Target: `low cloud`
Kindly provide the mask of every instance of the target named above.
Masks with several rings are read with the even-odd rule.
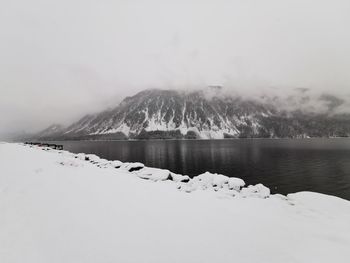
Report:
[[[335,112],[349,112],[350,74],[350,30],[349,1],[310,1],[298,0],[276,1],[181,0],[170,2],[158,0],[144,1],[86,1],[73,0],[51,1],[35,0],[31,1],[17,0],[4,2],[0,11],[0,57],[0,112],[0,133],[9,133],[20,130],[36,131],[56,122],[66,124],[88,113],[99,111],[116,105],[125,97],[147,88],[177,89],[181,90],[198,89],[214,85],[223,86],[226,94],[258,99],[264,97],[288,98],[297,94],[302,98],[306,93],[313,98],[303,104],[305,108],[322,111],[328,102],[316,99],[325,93],[340,97],[344,102],[336,107]],[[300,107],[299,101],[291,99],[288,107]],[[281,107],[286,104],[281,100]]]

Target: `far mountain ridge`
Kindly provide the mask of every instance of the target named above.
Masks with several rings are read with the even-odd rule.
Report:
[[[57,140],[74,139],[145,139],[158,138],[162,139],[171,138],[211,139],[234,138],[293,138],[316,137],[339,137],[350,136],[350,115],[345,113],[337,113],[337,109],[343,106],[343,100],[331,95],[323,94],[310,104],[311,99],[304,91],[300,92],[300,96],[290,96],[284,99],[277,97],[272,98],[264,97],[254,99],[222,94],[220,86],[214,86],[202,91],[185,91],[153,89],[141,91],[133,96],[127,97],[115,108],[106,110],[100,113],[87,115],[65,128],[59,125],[53,125],[36,135],[37,139]],[[318,105],[316,109],[314,105]]]

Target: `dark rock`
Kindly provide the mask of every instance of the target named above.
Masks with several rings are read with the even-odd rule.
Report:
[[[136,171],[140,170],[144,168],[143,166],[136,166],[138,167],[133,167],[128,170],[130,172]]]

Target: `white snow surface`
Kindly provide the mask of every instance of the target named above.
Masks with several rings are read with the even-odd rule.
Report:
[[[167,170],[145,167],[141,164],[124,163],[104,160],[95,155],[78,154],[17,144],[0,143],[0,263],[25,263],[128,262],[177,262],[241,262],[350,262],[350,202],[341,198],[310,192],[301,192],[287,195],[271,195],[269,189],[260,184],[244,188],[244,181],[238,178],[231,178],[221,175],[205,173],[190,180],[187,176],[177,175]],[[137,169],[129,173],[130,167]]]

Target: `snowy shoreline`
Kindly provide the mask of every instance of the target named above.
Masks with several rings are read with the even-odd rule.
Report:
[[[226,138],[221,138],[217,139],[197,138],[198,139],[184,138],[179,139],[177,138],[171,138],[157,139],[153,138],[147,139],[74,139],[60,140],[50,139],[43,140],[41,141],[48,142],[75,142],[79,141],[83,142],[88,141],[86,142],[93,141],[126,141],[130,142],[145,141],[211,141],[211,140],[215,141],[230,140],[304,140],[323,139],[327,140],[338,139],[350,139],[350,136],[346,136],[342,137],[338,136],[339,137],[297,137],[293,138],[289,137],[267,137],[269,138],[263,137],[248,137]],[[15,141],[12,143],[22,143],[19,141]]]
[[[310,192],[301,192],[285,196],[277,194],[271,195],[269,189],[261,185],[245,187],[242,179],[207,173],[191,178],[187,176],[175,174],[167,170],[146,167],[139,163],[122,163],[118,161],[108,161],[91,154],[76,154],[65,151],[26,146],[18,144],[0,143],[0,262],[188,262],[226,262],[234,259],[241,262],[348,262],[350,239],[350,201],[336,197]]]
[[[29,145],[26,147],[43,149],[44,151],[55,152],[76,159],[88,162],[100,168],[104,168],[115,169],[120,172],[127,172],[142,179],[149,180],[154,182],[161,181],[172,181],[176,183],[177,189],[184,191],[188,193],[198,190],[203,190],[210,189],[216,192],[230,196],[250,197],[253,196],[263,198],[268,198],[270,195],[270,189],[261,184],[245,186],[245,182],[241,178],[229,177],[221,174],[206,172],[191,178],[188,176],[174,173],[166,169],[155,168],[146,166],[142,163],[138,162],[122,162],[118,160],[111,161],[101,158],[94,154],[90,154],[80,153],[76,154],[68,151],[51,149],[50,147],[44,147]],[[61,165],[74,165],[70,162],[66,163],[64,162],[60,162]]]

